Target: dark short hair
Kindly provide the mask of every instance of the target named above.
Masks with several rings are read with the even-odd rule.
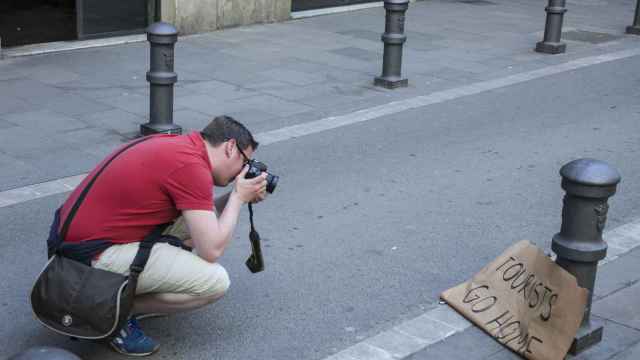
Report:
[[[200,132],[203,138],[212,146],[216,146],[231,139],[235,139],[239,147],[244,150],[250,147],[255,151],[259,145],[249,130],[242,124],[230,116],[223,115],[216,117]]]

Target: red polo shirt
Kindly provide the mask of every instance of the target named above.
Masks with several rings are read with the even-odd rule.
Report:
[[[72,222],[65,241],[72,242],[99,239],[109,240],[115,243],[126,243],[140,241],[157,225],[171,221],[179,215],[181,210],[213,210],[213,184],[212,170],[203,139],[197,131],[187,135],[156,135],[149,139],[126,150],[112,161],[99,176],[81,205]],[[95,174],[115,153],[115,151],[93,170],[72,193],[63,206],[61,221],[61,227],[75,201],[86,185]]]

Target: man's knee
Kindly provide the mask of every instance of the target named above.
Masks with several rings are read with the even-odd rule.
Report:
[[[208,269],[206,276],[205,281],[198,295],[202,296],[206,296],[212,302],[218,299],[224,295],[228,289],[230,285],[230,280],[227,271],[220,265],[216,263],[211,265]]]

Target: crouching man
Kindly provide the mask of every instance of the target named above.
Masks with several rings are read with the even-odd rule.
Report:
[[[127,274],[142,239],[159,225],[173,222],[164,232],[179,239],[178,244],[162,242],[154,245],[148,261],[138,281],[132,317],[110,344],[120,353],[138,356],[149,355],[158,349],[159,344],[142,332],[137,320],[141,316],[156,313],[168,314],[196,309],[212,303],[224,295],[230,284],[227,272],[217,261],[231,240],[242,204],[259,202],[266,197],[266,172],[255,178],[246,179],[247,164],[258,144],[245,126],[228,116],[215,117],[203,131],[182,135],[155,135],[150,139],[133,146],[116,157],[97,178],[72,221],[64,243],[77,245],[93,240],[90,258],[92,267],[119,273]],[[83,189],[112,154],[99,164],[71,194],[62,207],[60,223],[62,224]],[[227,185],[235,180],[233,191],[214,199],[213,187]],[[196,251],[187,251],[191,246]]]

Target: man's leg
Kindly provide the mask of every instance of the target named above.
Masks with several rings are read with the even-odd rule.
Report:
[[[196,296],[187,294],[171,293],[150,293],[142,295],[136,297],[133,309],[133,314],[169,314],[194,310],[212,303],[219,299],[223,294],[206,295]]]
[[[155,244],[144,270],[139,277],[134,308],[134,313],[162,312],[171,313],[192,310],[212,303],[222,297],[229,287],[229,278],[225,269],[217,263],[210,263],[202,259],[195,254],[165,243]],[[137,251],[139,243],[121,245],[115,245],[106,250],[94,264],[94,267],[127,275],[131,263]]]
[[[222,297],[229,287],[229,278],[225,269],[220,264],[207,262],[195,254],[165,243],[157,243],[153,247],[147,263],[138,280],[133,313],[173,313],[191,310],[210,304]],[[144,356],[155,352],[159,345],[143,333],[137,321],[138,315],[129,319],[126,325],[110,343],[115,350],[126,355]],[[100,255],[99,259],[93,262],[94,267],[126,275],[139,247],[139,243],[112,245]],[[184,240],[189,234],[183,221],[169,228],[168,233]]]
[[[183,216],[179,216],[174,222],[173,224],[166,228],[163,234],[166,235],[171,235],[176,237],[183,241],[191,238],[190,234],[187,227],[186,222]]]
[[[142,295],[136,297],[133,312],[135,314],[143,314],[162,313],[166,314],[189,311],[208,305],[216,301],[224,295],[224,292],[215,291],[209,295],[195,295],[180,293],[150,293]],[[173,224],[166,229],[163,234],[175,236],[183,241],[189,241],[190,235],[183,216],[179,216]]]

